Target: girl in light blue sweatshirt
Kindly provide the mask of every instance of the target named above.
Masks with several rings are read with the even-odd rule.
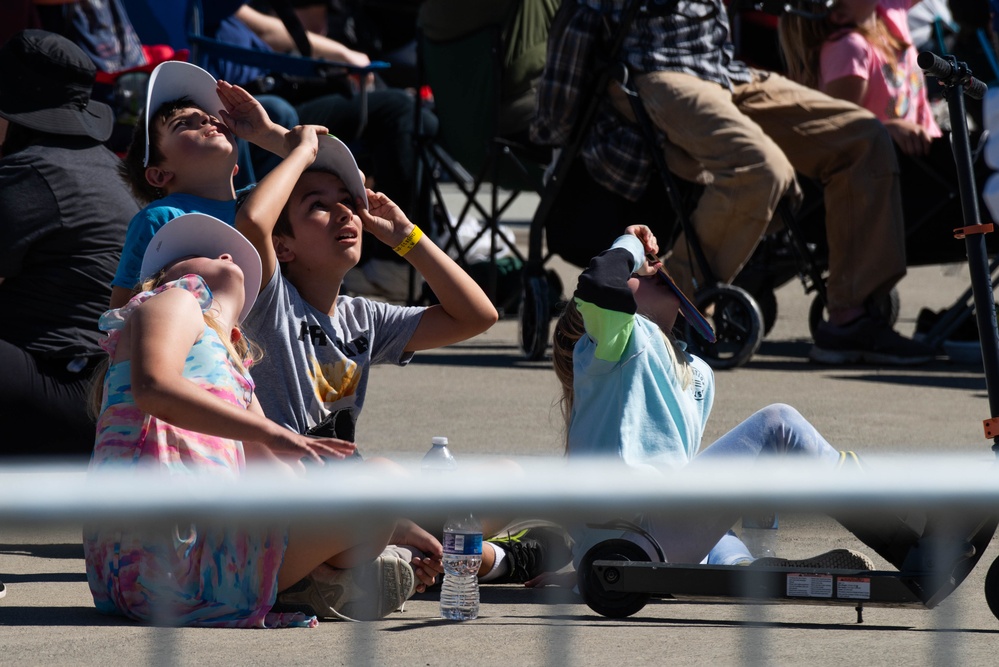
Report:
[[[619,458],[632,467],[674,469],[707,459],[780,455],[809,457],[836,466],[843,457],[794,408],[780,403],[763,408],[702,451],[701,442],[714,397],[714,373],[704,361],[692,355],[670,334],[679,313],[708,336],[712,335],[706,322],[654,259],[660,248],[649,227],[634,225],[615,241],[611,248],[594,258],[580,276],[575,294],[557,324],[553,338],[553,363],[562,387],[568,457],[599,456]],[[748,564],[754,558],[729,529],[737,518],[737,514],[720,517],[686,517],[645,515],[641,525],[658,541],[670,563]],[[874,569],[871,560],[861,553],[840,549],[794,565],[846,569]],[[581,538],[576,561],[592,539]],[[785,559],[766,559],[769,565],[789,565]]]

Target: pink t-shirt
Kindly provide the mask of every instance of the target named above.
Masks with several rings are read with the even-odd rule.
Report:
[[[902,119],[921,125],[933,137],[939,137],[942,133],[933,116],[926,94],[924,76],[916,61],[917,51],[912,45],[906,17],[911,0],[880,0],[877,10],[880,18],[885,22],[891,32],[910,45],[895,67],[886,61],[864,36],[853,30],[837,33],[822,46],[820,65],[820,89],[825,90],[829,82],[848,76],[857,76],[867,81],[867,90],[861,105],[883,120]]]

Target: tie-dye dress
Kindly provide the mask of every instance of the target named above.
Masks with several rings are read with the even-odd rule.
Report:
[[[316,626],[316,617],[269,612],[277,595],[277,576],[287,543],[287,531],[265,527],[241,527],[230,523],[199,526],[192,524],[156,527],[84,526],[84,538],[88,583],[99,611],[157,624],[238,627]],[[130,361],[112,363],[105,376],[104,397],[90,470],[114,468],[157,469],[168,475],[205,476],[228,481],[242,474],[245,464],[242,442],[183,430],[140,411],[134,402],[130,381]],[[214,330],[206,325],[202,336],[192,347],[185,362],[184,377],[230,403],[246,408],[252,399],[253,381],[232,363],[226,348]],[[110,334],[104,346],[112,358],[124,324],[141,303],[166,289],[185,289],[195,295],[205,312],[212,304],[212,295],[201,277],[190,275],[134,297],[124,307],[103,314],[99,327]]]

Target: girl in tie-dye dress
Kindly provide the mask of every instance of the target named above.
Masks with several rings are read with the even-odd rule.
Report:
[[[246,314],[259,285],[259,260],[249,243],[241,263],[248,268],[257,259],[252,291],[244,287],[244,271],[227,251],[212,257],[191,257],[189,247],[174,251],[156,279],[122,308],[105,312],[99,326],[110,334],[104,345],[109,355],[91,469],[95,474],[108,469],[158,471],[168,475],[193,475],[226,482],[243,474],[247,460],[263,459],[273,464],[299,466],[301,459],[341,458],[354,452],[352,444],[335,440],[306,438],[266,419],[253,397],[253,384],[243,362],[249,350],[236,325]],[[243,627],[315,626],[316,618],[305,613],[272,613],[278,592],[302,580],[318,565],[350,568],[381,553],[384,542],[356,544],[346,530],[298,541],[286,527],[239,526],[230,522],[199,525],[150,526],[137,523],[131,526],[89,525],[83,529],[88,581],[98,610],[156,624]],[[219,233],[229,244],[245,242],[232,227]],[[160,229],[168,241],[172,222]],[[384,528],[385,542],[394,526],[389,523]]]

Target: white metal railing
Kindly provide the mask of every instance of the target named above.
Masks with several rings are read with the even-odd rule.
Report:
[[[114,472],[88,476],[82,469],[41,465],[0,465],[0,526],[58,524],[77,521],[149,521],[272,522],[294,518],[296,522],[346,520],[361,526],[371,519],[404,515],[414,519],[443,515],[456,508],[482,515],[537,516],[558,521],[601,521],[649,510],[708,513],[768,508],[783,512],[824,513],[877,507],[932,510],[939,513],[992,513],[999,505],[999,471],[991,454],[974,455],[880,457],[865,460],[864,471],[831,471],[812,462],[776,461],[768,465],[727,464],[697,466],[672,474],[638,473],[615,463],[568,464],[548,459],[518,459],[523,473],[511,474],[508,464],[491,470],[497,459],[463,460],[461,469],[447,477],[373,475],[351,464],[334,464],[294,479],[267,471],[248,473],[240,480]],[[561,627],[549,658],[555,664],[571,655],[568,634]],[[354,638],[368,642],[374,634],[358,628]],[[765,657],[752,651],[743,657],[750,663]],[[944,652],[952,650],[942,636]]]

